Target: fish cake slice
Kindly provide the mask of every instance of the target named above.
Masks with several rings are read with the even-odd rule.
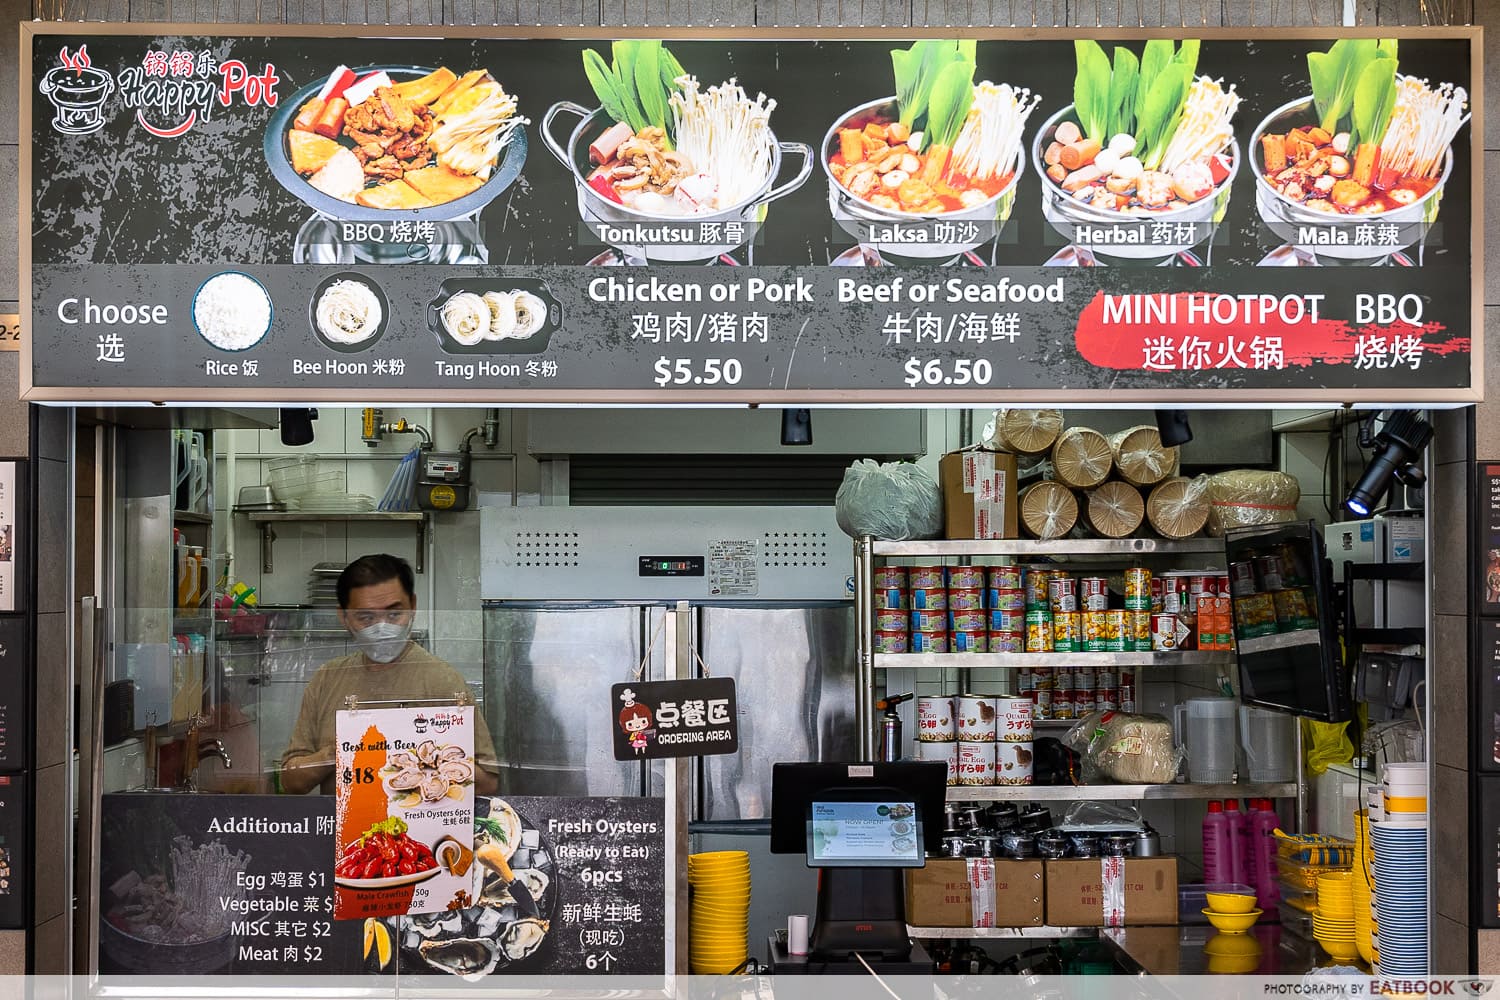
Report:
[[[457,200],[475,191],[485,183],[483,179],[473,175],[459,174],[442,165],[434,165],[406,173],[404,179],[409,185],[436,204],[440,204]]]
[[[478,69],[466,73],[450,86],[433,102],[432,107],[434,114],[442,114],[460,96],[481,81],[488,74],[486,69]]]
[[[294,130],[288,133],[289,159],[294,170],[301,175],[308,175],[318,172],[343,147],[333,140],[315,133]]]
[[[426,208],[434,203],[400,178],[360,192],[355,199],[358,204],[368,207],[392,210]]]

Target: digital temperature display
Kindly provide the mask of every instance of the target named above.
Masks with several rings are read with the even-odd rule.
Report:
[[[639,556],[638,575],[642,577],[669,577],[692,576],[701,577],[705,575],[705,561],[703,556]]]

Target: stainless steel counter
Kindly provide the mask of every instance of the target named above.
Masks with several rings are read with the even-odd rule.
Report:
[[[1213,927],[1197,925],[1117,928],[1100,931],[1100,940],[1114,945],[1122,963],[1132,972],[1154,975],[1250,974],[1267,975],[1301,975],[1331,960],[1314,943],[1287,932],[1275,924],[1260,924],[1244,935],[1221,935]]]

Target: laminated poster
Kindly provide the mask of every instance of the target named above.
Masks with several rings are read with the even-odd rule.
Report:
[[[337,713],[335,919],[349,919],[438,912],[470,906],[474,900],[474,708],[470,706],[341,711]]]

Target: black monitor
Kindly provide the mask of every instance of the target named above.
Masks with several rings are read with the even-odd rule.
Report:
[[[816,919],[809,946],[813,957],[834,960],[857,954],[904,960],[912,948],[906,930],[901,869],[924,867],[926,853],[940,850],[947,770],[942,762],[867,762],[859,763],[777,763],[773,765],[770,850],[777,854],[806,854],[808,866],[820,870]]]

